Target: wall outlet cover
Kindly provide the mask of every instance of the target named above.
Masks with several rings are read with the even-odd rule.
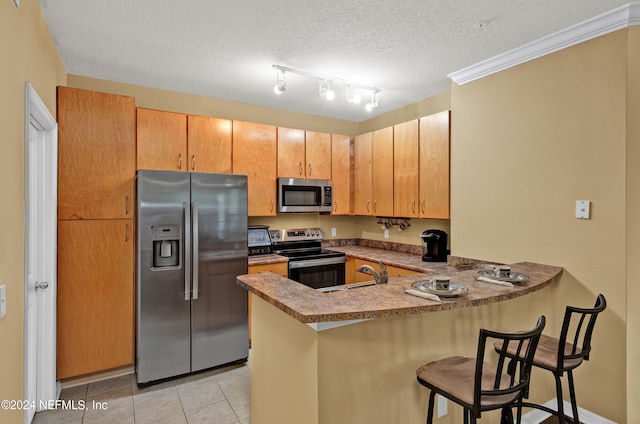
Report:
[[[7,302],[6,297],[6,285],[1,285],[0,288],[0,318],[4,317],[6,314],[6,306]]]

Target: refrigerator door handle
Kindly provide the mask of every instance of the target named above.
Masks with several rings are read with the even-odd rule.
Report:
[[[188,201],[183,203],[184,213],[184,264],[185,262],[184,285],[185,292],[184,301],[190,301],[191,295],[190,291],[191,271],[191,205]]]
[[[198,211],[198,202],[194,202],[191,204],[192,212],[192,224],[193,250],[192,254],[193,260],[193,266],[192,270],[193,278],[193,292],[192,299],[197,301],[199,292],[198,279],[199,247],[198,242],[199,244]]]

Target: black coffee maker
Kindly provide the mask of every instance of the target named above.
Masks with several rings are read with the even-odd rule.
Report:
[[[446,262],[448,253],[447,247],[448,237],[445,231],[434,229],[426,230],[421,234],[422,242],[422,260],[426,262]]]

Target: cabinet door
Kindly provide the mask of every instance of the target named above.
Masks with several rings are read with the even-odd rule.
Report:
[[[187,152],[188,162],[187,167],[189,171],[219,173],[228,174],[232,173],[232,122],[229,120],[199,116],[188,115],[187,144]]]
[[[305,155],[306,161],[306,178],[327,180],[331,178],[331,160],[332,156],[331,147],[331,134],[318,132],[306,131],[306,151]]]
[[[394,168],[394,216],[411,218],[418,217],[419,211],[418,199],[419,175],[419,152],[418,133],[419,125],[417,119],[394,126]]]
[[[276,216],[276,208],[276,127],[272,126],[238,121],[233,121],[233,173],[248,176],[248,216]]]
[[[352,183],[351,171],[352,149],[351,137],[347,136],[334,134],[331,137],[332,145],[331,164],[331,177],[333,184],[332,194],[333,208],[332,215],[350,215],[352,207],[352,191],[351,187]]]
[[[420,212],[420,218],[427,218],[448,219],[450,215],[450,110],[420,118]]]
[[[134,364],[134,261],[133,220],[120,220],[81,220],[59,221],[58,228],[57,356],[57,378],[62,379]]]
[[[390,266],[386,266],[389,278],[391,279],[392,278],[404,276],[419,274],[419,272],[404,268],[388,265]]]
[[[295,178],[305,178],[305,131],[296,129],[284,128],[277,127],[277,150],[278,164],[277,173],[278,177]]]
[[[137,108],[137,169],[187,171],[187,118],[185,114]]]
[[[58,145],[58,215],[60,219],[82,219],[129,218],[133,217],[133,206],[135,167],[135,98],[58,86],[57,95]]]
[[[393,216],[393,195],[394,190],[393,183],[394,179],[393,172],[393,127],[389,127],[384,129],[374,131],[372,137],[372,158],[373,206],[372,210],[374,215],[379,216]]]
[[[372,133],[366,133],[355,137],[354,144],[354,214],[359,215],[372,215],[373,211],[372,206]]]

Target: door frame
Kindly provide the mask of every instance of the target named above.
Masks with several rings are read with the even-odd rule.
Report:
[[[36,153],[41,159],[38,172],[45,187],[36,193],[39,204],[47,204],[51,214],[39,214],[38,218],[43,242],[39,247],[42,253],[42,266],[50,286],[45,290],[40,290],[42,302],[38,302],[37,344],[36,355],[37,366],[36,377],[36,409],[41,411],[40,401],[57,400],[60,394],[61,384],[56,381],[56,327],[57,269],[57,191],[58,127],[57,123],[31,84],[25,82],[25,200],[24,295],[25,308],[24,325],[24,387],[25,397],[28,392],[28,374],[26,369],[28,354],[28,329],[29,319],[27,311],[28,293],[28,271],[30,240],[28,221],[29,214],[34,205],[30,205],[29,190],[38,187],[30,181],[30,167],[31,161],[29,145],[30,141],[29,129],[32,124],[38,131]],[[29,411],[25,409],[24,418],[26,424],[29,420]]]

